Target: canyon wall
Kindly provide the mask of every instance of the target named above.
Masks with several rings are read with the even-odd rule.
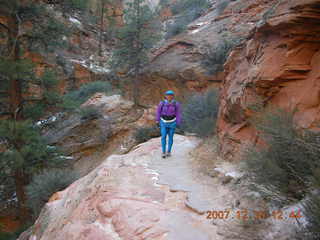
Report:
[[[251,0],[221,1],[211,1],[213,5],[199,18],[189,24],[186,31],[167,39],[163,39],[150,53],[151,61],[144,71],[140,81],[141,104],[152,108],[162,97],[163,92],[169,88],[174,90],[182,100],[192,92],[201,92],[213,87],[221,89],[221,103],[218,121],[218,133],[221,144],[221,155],[232,159],[237,156],[238,151],[246,141],[254,142],[258,140],[256,132],[248,121],[254,114],[251,106],[261,100],[264,106],[274,105],[289,110],[296,109],[295,120],[302,128],[317,129],[318,121],[319,89],[318,84],[319,32],[320,0]],[[73,31],[68,40],[70,47],[63,51],[58,51],[53,54],[25,51],[25,57],[30,59],[37,65],[36,70],[40,74],[46,66],[58,71],[60,93],[64,93],[85,83],[101,79],[113,81],[107,63],[114,46],[114,41],[106,38],[102,45],[103,53],[100,57],[98,53],[100,25],[87,22],[85,16],[73,15],[67,18],[56,12],[56,18],[61,20],[66,26],[71,26]],[[222,71],[212,72],[202,64],[208,46],[218,46],[224,39],[233,43],[233,49]],[[13,29],[16,27],[8,15],[1,10],[0,25],[0,33],[6,33],[6,26]],[[121,25],[123,10],[123,2],[119,1],[114,7],[106,6]],[[164,26],[175,19],[169,7],[174,1],[169,1],[169,5],[163,9],[160,16]],[[98,16],[99,0],[90,0],[90,10]],[[0,48],[8,44],[5,34],[0,34]],[[5,108],[6,100],[1,98],[1,110]],[[153,8],[159,1],[148,1]],[[24,31],[30,26],[26,24],[19,30]],[[31,86],[31,91],[38,91],[37,86]],[[128,86],[123,90],[130,95],[130,90]],[[227,3],[222,9],[222,3]],[[217,55],[220,49],[216,48]]]
[[[239,156],[239,151],[246,141],[254,142],[258,140],[257,134],[248,121],[255,113],[251,108],[260,101],[264,107],[273,105],[288,111],[295,110],[294,119],[300,128],[318,130],[319,119],[320,89],[319,81],[320,73],[319,67],[320,55],[320,43],[319,39],[320,29],[320,1],[314,0],[292,0],[290,1],[274,1],[274,4],[261,20],[257,27],[253,29],[247,41],[233,51],[225,65],[225,72],[226,76],[221,86],[221,103],[219,116],[218,131],[221,144],[221,152],[224,157],[234,158]]]

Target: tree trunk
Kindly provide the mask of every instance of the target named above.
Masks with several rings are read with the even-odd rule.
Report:
[[[134,105],[137,106],[139,105],[139,78],[138,80],[139,75],[137,71],[135,71],[133,82],[133,95]]]
[[[13,116],[14,120],[19,120],[22,118],[21,113],[21,108],[23,100],[22,93],[22,89],[21,82],[20,80],[16,78],[17,79],[11,79],[9,87],[10,105],[10,110]],[[16,43],[15,49],[14,52],[14,60],[17,61],[19,60],[19,43]]]
[[[104,16],[105,6],[105,2],[102,0],[101,1],[101,12],[100,25],[100,29],[99,44],[99,56],[102,56],[102,45],[103,37],[104,21]]]
[[[18,205],[19,217],[22,222],[26,222],[29,218],[29,214],[28,210],[26,206],[26,197],[24,187],[26,181],[25,180],[25,176],[23,172],[23,170],[19,169],[15,171],[15,184],[16,194],[18,202]]]
[[[9,89],[10,109],[14,123],[23,120],[22,111],[23,98],[22,93],[22,83],[20,79],[16,78],[14,79],[10,79]],[[29,219],[30,216],[27,208],[25,204],[26,202],[26,197],[24,187],[26,183],[26,176],[23,169],[17,169],[14,173],[15,189],[18,202],[18,208],[20,216],[21,221],[24,222]],[[20,22],[18,18],[17,26],[18,25],[17,35],[15,36],[14,43],[12,51],[12,55],[10,57],[15,61],[19,61],[20,57],[19,53],[20,51],[20,44],[18,38],[18,31]],[[17,151],[20,148],[19,143],[16,143]]]
[[[137,58],[136,59],[134,68],[135,70],[134,78],[134,82],[133,93],[135,107],[139,105],[139,83],[140,83],[139,79],[140,65],[141,45],[141,38],[140,33],[141,29],[140,18],[141,18],[140,13],[140,1],[138,1],[134,3],[138,4],[134,7],[136,7],[136,11],[137,17],[136,16],[137,21],[136,26],[137,26],[136,39],[136,44],[135,44],[137,55],[136,53]]]

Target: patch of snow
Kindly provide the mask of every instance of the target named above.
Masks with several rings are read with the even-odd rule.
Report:
[[[109,73],[111,70],[108,68],[93,64],[92,62],[89,67],[93,72],[105,73]]]
[[[56,114],[58,115],[54,115],[46,119],[42,120],[40,120],[37,122],[36,123],[37,126],[41,126],[43,125],[52,123],[58,120],[58,117],[60,117],[64,114],[61,113]]]
[[[59,156],[59,157],[67,160],[71,160],[75,158],[71,156]]]
[[[205,28],[206,28],[209,23],[208,21],[204,22],[201,22],[194,25],[192,25],[198,28],[190,32],[190,34],[194,34],[199,32],[203,30]]]
[[[196,29],[192,31],[191,34],[194,34],[200,31],[200,29]]]
[[[236,169],[236,167],[231,164],[223,163],[219,166],[214,168],[214,170],[223,174],[226,176],[229,176],[235,179],[241,178],[244,174]]]
[[[214,169],[214,170],[219,172],[224,173],[223,169],[218,167],[217,167],[215,168]]]
[[[97,73],[109,73],[111,70],[109,68],[102,66],[99,65],[94,63],[93,62],[89,63],[85,60],[82,60],[72,59],[69,61],[80,64],[81,65],[86,68],[90,69],[92,72]],[[92,56],[90,56],[89,58],[91,61],[92,57]]]
[[[239,178],[243,175],[241,173],[235,171],[231,172],[228,172],[224,175],[232,177],[233,178]]]
[[[207,25],[209,23],[207,22],[201,22],[194,25],[198,26]]]
[[[127,148],[123,146],[123,144],[120,145],[120,150],[127,150]]]
[[[55,146],[47,145],[47,148],[50,149],[56,149],[56,147]]]
[[[246,195],[246,196],[251,197],[253,197],[257,199],[261,198],[261,194],[258,192],[250,191],[252,192],[248,192]]]
[[[69,60],[72,62],[77,63],[83,65],[87,64],[86,63],[86,61],[85,60],[71,59]]]
[[[73,17],[69,17],[70,22],[71,22],[77,25],[82,26],[82,23],[77,19]]]
[[[7,202],[18,202],[17,195],[16,197],[16,192],[15,192],[10,199],[7,200]]]

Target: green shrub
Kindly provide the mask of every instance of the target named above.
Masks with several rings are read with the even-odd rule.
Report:
[[[92,106],[86,106],[88,107],[84,107],[80,109],[80,113],[82,121],[83,120],[91,120],[99,118],[101,115],[101,114],[97,108]]]
[[[319,195],[315,194],[309,198],[304,201],[302,207],[302,214],[301,212],[302,217],[307,218],[304,220],[308,223],[306,225],[297,231],[297,239],[302,240],[318,240],[320,236],[320,199]]]
[[[223,0],[225,1],[221,1],[217,6],[217,15],[221,15],[227,7],[229,5],[230,1],[231,0]]]
[[[11,233],[3,232],[0,231],[0,240],[15,240],[16,238],[16,236]]]
[[[112,91],[112,87],[110,83],[108,82],[98,81],[94,81],[96,82],[91,82],[81,86],[78,90],[75,90],[68,93],[63,97],[63,102],[62,107],[67,110],[73,110],[89,99],[92,95],[98,92],[106,93],[110,93]]]
[[[159,4],[161,7],[165,7],[169,5],[170,4],[169,0],[160,0]]]
[[[26,187],[27,197],[27,203],[28,207],[32,210],[35,217],[40,213],[41,209],[53,194],[64,189],[79,178],[78,174],[72,171],[68,170],[50,169],[52,170],[45,170],[40,174],[33,177],[32,182]]]
[[[223,66],[227,59],[232,49],[237,43],[237,41],[230,39],[222,39],[222,40],[218,42],[218,44],[210,46],[211,45],[207,44],[206,43],[205,50],[201,64],[208,72],[210,74],[214,74],[223,71]]]
[[[71,13],[75,11],[83,11],[87,9],[88,7],[88,1],[86,0],[70,0],[66,1],[62,1],[61,4],[62,9],[63,13]]]
[[[171,8],[172,12],[174,15],[181,14],[187,14],[191,12],[189,11],[196,10],[201,15],[204,11],[210,7],[210,5],[209,1],[205,0],[180,0],[173,4]]]
[[[279,109],[270,109],[257,115],[251,122],[255,126],[266,145],[265,147],[249,147],[244,156],[245,169],[247,170],[253,187],[257,190],[267,199],[272,202],[281,206],[301,199],[305,197],[306,193],[312,185],[319,169],[320,144],[320,139],[318,135],[312,132],[298,130],[293,121],[293,113],[289,113]]]
[[[29,34],[30,39],[31,43],[31,50],[38,52],[45,51],[54,52],[58,48],[64,48],[68,46],[68,42],[62,37],[69,36],[71,32],[64,24],[51,17],[46,19],[42,19],[42,23],[37,25],[33,28]]]
[[[146,127],[138,128],[135,133],[134,137],[137,142],[138,143],[142,143],[147,141],[151,139],[151,138],[158,137],[160,135],[160,131],[158,127],[154,126],[152,127]]]
[[[176,20],[172,23],[167,26],[166,35],[165,34],[165,39],[168,39],[177,35],[185,31],[189,22],[186,18],[181,18],[177,20]]]
[[[45,110],[45,106],[44,103],[28,103],[24,106],[23,111],[23,113],[24,117],[29,118],[35,120],[39,119],[43,114]]]
[[[167,27],[165,38],[168,39],[180,33],[181,33],[187,29],[187,25],[202,15],[206,9],[208,9],[210,5],[207,0],[181,0],[173,4],[171,9],[172,9],[173,14],[180,14],[175,19],[173,23],[169,24]]]
[[[58,78],[57,77],[55,72],[51,70],[46,69],[46,70],[41,78],[41,83],[42,81],[43,87],[47,90],[48,90],[57,86],[59,82]]]
[[[218,99],[218,91],[214,89],[210,90],[203,94],[197,94],[192,96],[188,98],[186,103],[183,104],[182,115],[183,122],[181,127],[184,131],[196,133],[199,137],[206,137],[214,133],[214,129],[216,124],[219,106]]]
[[[67,2],[71,2],[69,3],[72,7],[72,8],[76,9],[83,10],[87,8],[88,2],[87,0],[71,0]]]

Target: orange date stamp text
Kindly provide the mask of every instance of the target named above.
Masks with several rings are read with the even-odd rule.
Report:
[[[300,209],[291,211],[290,213],[285,213],[281,210],[274,210],[270,212],[269,211],[261,210],[254,210],[250,211],[247,209],[243,209],[239,210],[235,210],[237,211],[233,212],[230,210],[215,210],[207,211],[206,214],[206,218],[209,219],[227,219],[231,218],[234,219],[243,220],[245,221],[250,219],[259,220],[270,218],[270,217],[276,220],[283,220],[297,218],[295,219],[301,218],[303,217]]]

